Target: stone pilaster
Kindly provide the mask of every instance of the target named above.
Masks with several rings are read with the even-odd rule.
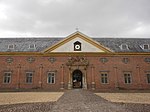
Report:
[[[92,90],[95,90],[95,75],[94,70],[94,66],[92,64],[91,69],[91,74],[92,72],[91,76],[92,74],[91,78],[92,80],[91,87],[92,85]]]
[[[68,80],[68,89],[71,89],[72,88],[71,81],[71,67],[69,67],[69,71],[68,78],[69,82]]]
[[[115,78],[114,82],[115,80],[115,88],[118,89],[119,89],[119,84],[117,71],[117,66],[112,67],[114,68]]]
[[[88,69],[84,68],[84,82],[83,89],[87,89],[87,70]]]
[[[139,79],[138,80],[138,84],[140,90],[142,87],[142,85],[140,73],[140,66],[138,65],[136,66],[137,72],[137,74]]]
[[[43,65],[41,64],[39,68],[39,73],[40,71],[39,76],[40,74],[39,79],[39,87],[42,88],[42,77]]]
[[[21,65],[19,64],[17,68],[18,69],[17,80],[17,88],[15,89],[19,89],[20,87],[20,77],[21,69]]]
[[[64,89],[64,65],[62,63],[61,70],[61,78],[60,87],[61,85],[60,89]]]

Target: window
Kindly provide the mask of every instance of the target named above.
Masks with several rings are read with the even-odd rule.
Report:
[[[26,83],[31,84],[33,81],[33,72],[26,72]]]
[[[81,43],[78,41],[77,40],[74,44],[74,51],[81,51]]]
[[[101,73],[101,83],[103,84],[107,84],[108,82],[108,74],[106,73]]]
[[[139,46],[144,50],[149,50],[149,44],[144,44],[142,45]]]
[[[132,82],[131,77],[131,73],[130,72],[126,72],[125,74],[124,72],[124,78],[125,84],[131,84]]]
[[[55,72],[48,72],[47,83],[52,84],[56,83],[55,82]]]
[[[35,49],[36,47],[36,45],[34,44],[30,44],[29,47],[29,49]]]
[[[149,46],[150,45],[147,44],[143,45],[143,49],[146,50],[150,49],[149,48]]]
[[[129,49],[127,44],[123,44],[120,46],[121,50],[128,50]]]
[[[11,45],[8,45],[8,49],[14,49],[14,45],[13,44],[9,44]]]
[[[3,81],[5,84],[9,84],[11,81],[11,72],[5,72],[4,75],[4,81]]]
[[[148,73],[147,76],[147,81],[150,85],[150,73]]]
[[[150,58],[148,57],[144,59],[145,62],[149,64],[150,62]]]

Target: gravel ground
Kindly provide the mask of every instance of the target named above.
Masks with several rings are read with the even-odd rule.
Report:
[[[1,105],[0,108],[0,112],[49,112],[52,108],[52,106],[56,103],[54,102],[49,102],[47,103],[33,103],[29,104],[31,103],[25,104],[19,104],[5,105]]]
[[[56,103],[52,109],[52,112],[133,112],[129,110],[121,105],[117,105],[107,101],[104,99],[96,95],[91,92],[83,90],[74,89],[74,90],[67,91]]]
[[[124,107],[133,112],[150,112],[150,104],[144,104],[130,103],[117,103],[120,105]]]
[[[106,100],[101,97],[98,96],[89,91],[78,89],[73,89],[75,90],[70,90],[66,91],[62,97],[56,102],[38,103],[24,104],[6,105],[1,105],[0,108],[0,112],[150,112],[150,105],[148,104],[142,104],[118,103],[113,103]]]

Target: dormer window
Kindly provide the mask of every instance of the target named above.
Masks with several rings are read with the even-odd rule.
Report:
[[[143,45],[143,49],[146,50],[150,49],[149,48],[149,46],[150,45],[147,44]]]
[[[77,40],[74,44],[74,51],[81,51],[81,43],[78,41]]]
[[[139,46],[144,50],[149,50],[150,49],[149,44],[144,44]]]
[[[129,49],[127,44],[123,44],[120,46],[121,50],[128,50]]]
[[[36,45],[34,44],[30,44],[29,47],[29,49],[35,49],[36,47]]]
[[[14,49],[14,44],[10,44],[9,46],[8,44],[8,49]]]

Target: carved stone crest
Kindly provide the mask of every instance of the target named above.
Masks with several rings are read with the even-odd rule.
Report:
[[[67,66],[78,65],[79,67],[79,65],[83,66],[87,66],[89,63],[89,61],[84,57],[80,57],[76,56],[78,57],[69,57],[67,63],[66,64]]]

